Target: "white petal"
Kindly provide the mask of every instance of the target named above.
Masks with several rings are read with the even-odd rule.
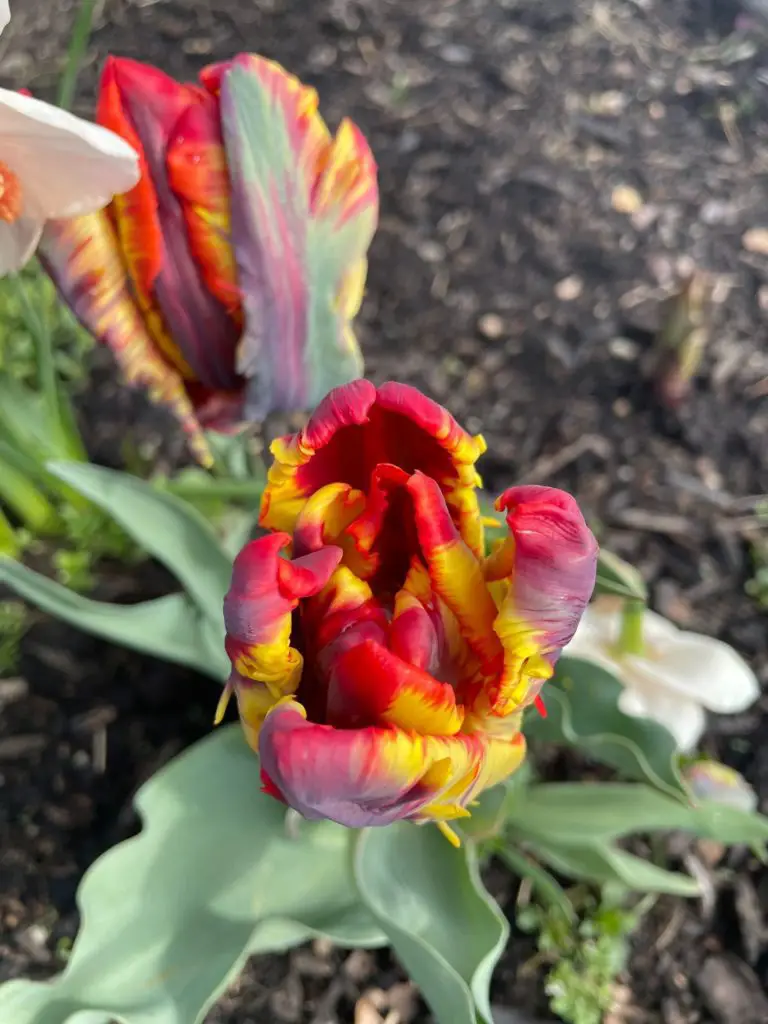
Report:
[[[742,657],[730,646],[716,639],[696,633],[680,632],[675,642],[664,651],[655,667],[659,672],[659,677],[678,690],[684,690],[709,710],[721,713],[732,713],[742,711],[753,703],[760,694],[760,687],[754,672]]]
[[[12,224],[0,220],[0,277],[21,269],[32,256],[38,244],[43,228],[43,220],[32,216],[22,216]]]
[[[664,617],[647,609],[643,617],[643,634],[645,643],[650,647],[663,650],[669,644],[675,642],[682,632],[676,625]]]
[[[620,696],[619,707],[624,713],[636,717],[650,718],[663,726],[672,734],[681,752],[688,752],[694,748],[704,731],[706,722],[703,709],[695,701],[686,699],[674,693],[661,689],[649,688],[643,691],[629,686]]]
[[[9,0],[0,0],[0,33],[6,27],[10,20],[10,15]]]
[[[25,212],[30,201],[48,218],[76,216],[101,209],[117,194],[127,191],[136,184],[139,174],[137,154],[125,141],[103,127],[90,123],[54,106],[6,89],[0,89],[0,158],[20,179],[25,199]]]

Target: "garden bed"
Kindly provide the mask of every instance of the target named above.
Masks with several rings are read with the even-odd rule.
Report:
[[[755,41],[752,54],[726,41],[739,8],[726,0],[652,0],[637,6],[614,0],[258,0],[106,0],[81,81],[79,112],[89,112],[99,62],[108,51],[149,61],[182,78],[243,48],[272,56],[320,90],[322,109],[332,124],[349,114],[368,136],[379,163],[382,209],[358,331],[372,380],[397,378],[420,386],[488,440],[492,454],[481,467],[491,491],[519,481],[553,484],[574,491],[608,546],[642,568],[656,608],[684,626],[731,642],[768,680],[768,615],[745,591],[760,530],[750,497],[768,493],[768,347],[768,254],[747,230],[768,225],[768,42]],[[217,696],[210,681],[91,639],[41,617],[25,639],[19,679],[0,681],[0,775],[3,785],[0,867],[0,977],[45,976],[58,968],[77,925],[74,890],[91,859],[136,828],[130,801],[135,788],[182,747],[208,731]],[[693,852],[711,892],[699,903],[661,898],[637,938],[617,1021],[675,1024],[758,1024],[768,1017],[768,872],[745,852],[722,861],[712,843]],[[347,1021],[360,992],[404,981],[388,954],[336,954],[321,946],[258,960],[209,1017],[210,1023]],[[646,369],[661,302],[687,259],[717,275],[712,337],[696,387],[677,413],[660,407]],[[126,434],[180,455],[171,420],[119,386],[106,353],[97,353],[93,383],[81,401],[82,420],[95,460],[117,466]],[[66,11],[52,16],[44,0],[26,0],[0,44],[0,80],[49,96],[72,25]],[[713,722],[704,749],[744,772],[768,812],[768,699],[744,714]],[[547,1018],[540,974],[529,966],[533,943],[523,935],[512,940],[497,974],[494,1002],[523,1014]],[[147,564],[132,573],[107,565],[99,596],[130,601],[163,593],[168,581]],[[516,884],[501,876],[496,892],[512,913]]]

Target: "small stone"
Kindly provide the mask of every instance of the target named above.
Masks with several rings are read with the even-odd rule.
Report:
[[[429,240],[425,240],[417,245],[417,253],[422,260],[427,263],[439,263],[443,261],[445,257],[445,250],[439,243]]]
[[[579,297],[583,290],[583,279],[577,275],[571,275],[559,281],[555,286],[555,293],[558,299],[562,301],[573,301]]]
[[[440,49],[440,55],[445,62],[457,66],[467,65],[472,61],[472,51],[466,46],[459,44],[447,44]]]
[[[639,345],[627,337],[614,337],[608,343],[608,350],[611,356],[626,362],[631,362],[637,359],[639,354]]]
[[[11,703],[24,697],[29,693],[29,686],[26,680],[20,677],[12,677],[14,678],[0,679],[0,705]]]
[[[611,205],[616,212],[629,215],[638,211],[643,206],[643,200],[639,192],[635,188],[625,185],[615,187],[611,196]]]
[[[631,414],[632,410],[630,402],[625,398],[617,398],[612,405],[612,410],[615,416],[620,419],[625,419]]]
[[[344,960],[343,969],[344,974],[357,984],[360,984],[368,979],[373,973],[375,969],[375,961],[373,955],[369,952],[365,950],[355,950]]]
[[[753,228],[746,231],[741,238],[743,248],[750,252],[768,256],[768,228]]]
[[[486,313],[481,316],[477,323],[477,327],[479,334],[489,340],[498,340],[504,334],[504,323],[502,319],[498,314],[492,313]]]

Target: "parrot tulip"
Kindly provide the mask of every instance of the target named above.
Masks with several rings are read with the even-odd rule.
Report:
[[[310,819],[326,818],[354,828],[401,820],[434,821],[454,840],[449,821],[466,816],[477,794],[512,774],[525,758],[525,743],[520,729],[523,710],[534,701],[575,630],[595,582],[597,545],[572,497],[551,487],[510,487],[495,504],[506,519],[508,534],[486,558],[475,463],[486,448],[482,437],[467,434],[447,411],[410,386],[390,382],[377,389],[365,379],[332,390],[298,434],[276,440],[260,520],[267,533],[247,545],[235,560],[231,589],[225,599],[226,647],[232,668],[216,721],[234,692],[247,741],[259,753],[264,788]]]
[[[200,84],[180,84],[156,68],[122,58],[109,58],[101,80],[97,120],[127,141],[140,154],[140,182],[101,213],[50,223],[43,239],[42,258],[60,292],[85,327],[113,350],[128,381],[144,385],[154,399],[169,403],[190,436],[193,449],[203,463],[211,461],[202,428],[226,430],[274,411],[311,409],[332,386],[360,377],[362,361],[350,324],[359,307],[366,274],[366,253],[376,225],[378,199],[374,161],[362,133],[345,119],[333,138],[317,111],[317,94],[271,61],[247,53],[202,71]]]

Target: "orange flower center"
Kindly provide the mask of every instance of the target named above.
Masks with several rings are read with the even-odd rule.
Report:
[[[17,221],[22,212],[23,194],[21,183],[16,174],[4,163],[0,160],[0,220],[10,223]]]

